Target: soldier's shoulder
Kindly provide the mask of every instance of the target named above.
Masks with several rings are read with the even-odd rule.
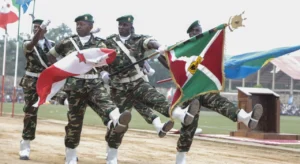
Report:
[[[112,39],[118,36],[116,35],[118,34],[111,34],[113,35],[109,35],[106,39],[107,40]]]
[[[149,36],[141,34],[134,34],[133,33],[132,38],[135,39],[148,38]]]
[[[102,42],[106,41],[106,39],[99,37],[95,37],[95,40],[101,42],[102,40]]]
[[[74,38],[72,39],[78,38],[80,37],[76,34],[73,34],[71,35],[65,39],[67,39]]]
[[[70,38],[75,39],[79,36],[75,34],[74,35],[70,35],[64,38],[60,41],[61,44],[65,44],[69,42],[71,42]]]

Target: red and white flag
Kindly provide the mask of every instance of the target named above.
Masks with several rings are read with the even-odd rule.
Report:
[[[80,53],[76,51],[68,55],[52,65],[43,71],[40,75],[38,79],[36,87],[37,93],[39,97],[38,101],[32,106],[37,107],[48,101],[64,86],[65,82],[68,77],[77,76],[86,73],[95,67],[99,67],[107,65],[112,63],[116,57],[116,53],[113,49],[99,48],[91,48],[89,49],[81,50]]]

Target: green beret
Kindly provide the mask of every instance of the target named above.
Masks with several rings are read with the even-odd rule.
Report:
[[[197,20],[195,21],[191,24],[187,30],[187,33],[189,33],[192,29],[193,28],[197,26],[200,26],[199,21]]]
[[[76,18],[75,17],[75,22],[80,21],[85,21],[94,23],[93,16],[89,14],[83,14],[85,15],[81,15]]]
[[[120,17],[115,20],[119,22],[124,22],[133,23],[134,17],[131,15],[126,15],[121,17]]]
[[[43,21],[42,19],[36,19],[32,21],[32,24],[37,24],[41,25]]]

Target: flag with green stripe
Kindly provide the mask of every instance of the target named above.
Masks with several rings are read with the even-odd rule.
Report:
[[[178,104],[182,103],[199,95],[210,92],[218,92],[222,90],[225,82],[224,74],[223,69],[223,54],[225,34],[225,30],[226,24],[223,24],[215,28],[206,32],[193,37],[183,42],[177,44],[169,48],[170,50],[166,54],[172,78],[177,87],[172,102],[172,109]]]

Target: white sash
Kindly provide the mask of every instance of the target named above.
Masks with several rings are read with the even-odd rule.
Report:
[[[48,68],[48,67],[45,63],[40,56],[40,55],[36,47],[34,45],[34,49],[40,62],[42,65],[43,66],[46,68]]]
[[[131,61],[133,63],[137,62],[136,61],[136,60],[132,55],[131,57],[130,52],[121,41],[117,41],[114,37],[113,39],[118,45],[127,56]],[[134,66],[137,71],[138,74],[142,74],[145,75],[141,72],[140,68],[138,64],[135,64]]]

